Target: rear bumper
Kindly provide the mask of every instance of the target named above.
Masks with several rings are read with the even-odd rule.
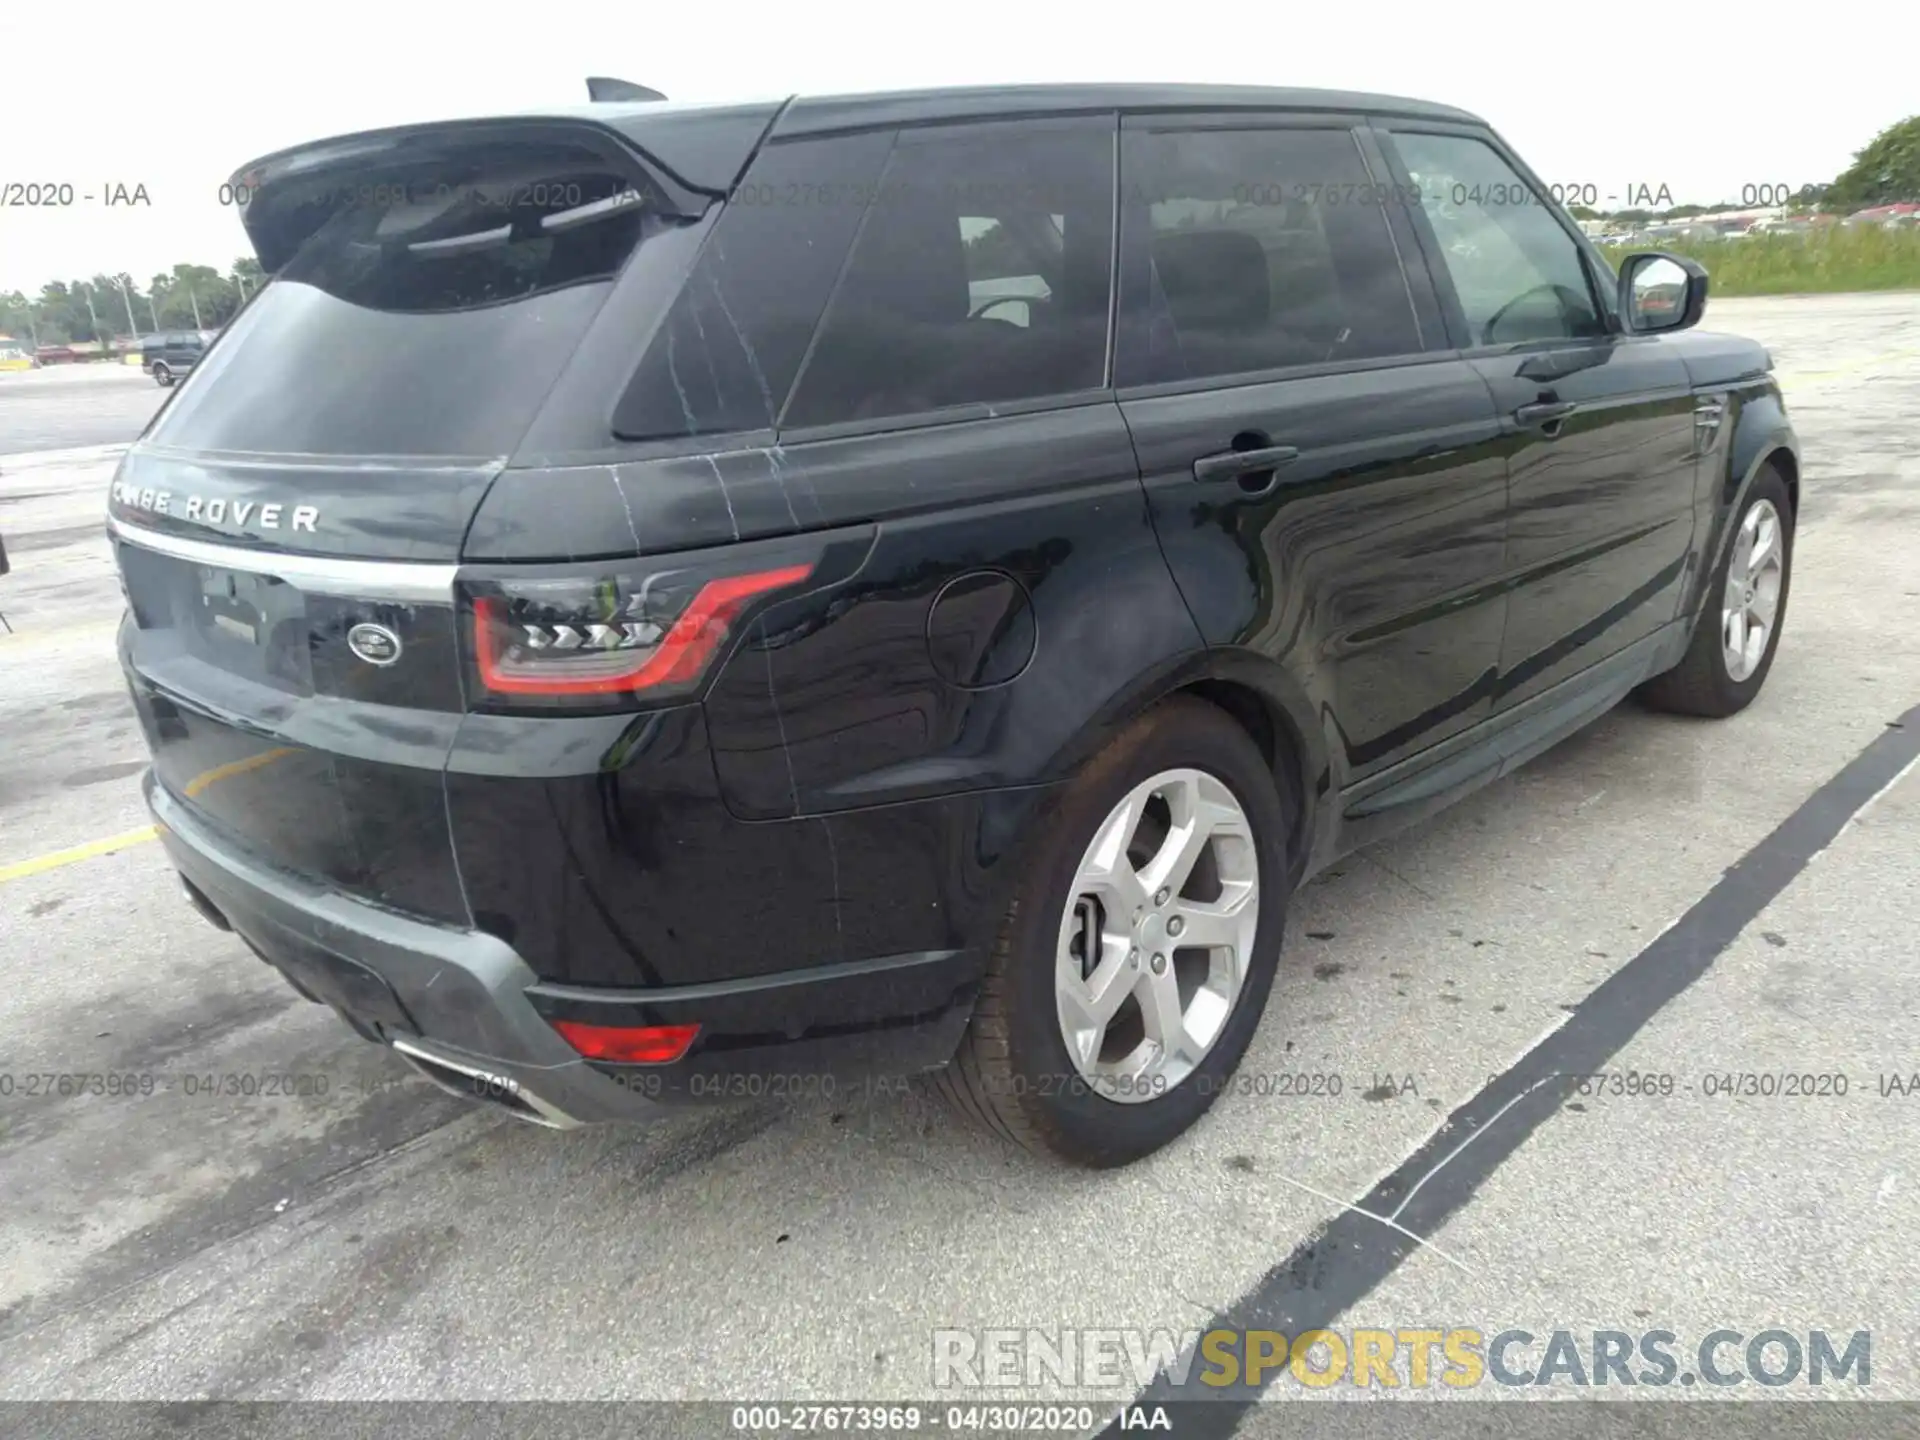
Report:
[[[510,944],[488,933],[439,925],[376,906],[267,865],[188,811],[149,771],[142,784],[166,849],[201,914],[234,931],[303,994],[331,1005],[365,1038],[392,1046],[436,1082],[539,1123],[561,1126],[647,1118],[666,1106],[716,1099],[847,1095],[875,1079],[937,1068],[952,1056],[972,1010],[980,958],[959,950],[898,955],[715,983],[620,991],[543,983]],[[551,1028],[548,1017],[612,1025],[700,1024],[693,1050],[670,1065],[617,1066],[585,1061]]]

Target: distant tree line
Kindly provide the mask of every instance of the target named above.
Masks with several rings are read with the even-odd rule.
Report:
[[[1576,219],[1604,219],[1639,223],[1683,219],[1722,210],[1761,208],[1783,203],[1790,212],[1844,214],[1891,204],[1920,203],[1920,114],[1889,126],[1864,149],[1856,153],[1853,162],[1830,183],[1805,185],[1781,198],[1769,193],[1781,187],[1761,185],[1750,188],[1767,194],[1735,199],[1713,206],[1690,204],[1661,209],[1634,208],[1608,212],[1581,206],[1569,207]]]
[[[87,280],[50,281],[33,297],[20,291],[0,292],[0,332],[37,347],[113,340],[165,330],[214,329],[224,324],[266,279],[256,260],[243,256],[224,275],[212,266],[183,263],[141,285],[129,274],[98,274]]]

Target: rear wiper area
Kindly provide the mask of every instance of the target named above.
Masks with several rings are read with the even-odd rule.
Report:
[[[567,210],[543,216],[538,227],[546,233],[559,233],[646,208],[648,198],[638,189],[630,189]]]
[[[646,208],[646,197],[638,190],[629,190],[567,210],[539,217],[531,223],[509,223],[473,232],[405,242],[401,246],[408,254],[422,258],[457,257],[506,246],[532,235],[568,233],[590,225],[642,211]]]
[[[263,268],[276,272],[319,232],[344,228],[378,244],[404,240],[427,248],[414,253],[465,253],[506,224],[516,239],[533,234],[555,236],[643,209],[665,218],[697,219],[712,199],[675,183],[614,133],[600,126],[576,121],[460,122],[385,132],[273,156],[235,179],[231,187]],[[462,242],[449,248],[437,242],[456,239]]]

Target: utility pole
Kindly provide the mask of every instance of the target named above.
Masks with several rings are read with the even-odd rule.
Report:
[[[160,284],[157,278],[149,291],[148,298],[149,309],[153,319],[154,328],[157,332],[162,326],[158,316],[157,303],[160,293]]]
[[[96,343],[106,344],[101,338],[101,329],[99,319],[94,307],[90,283],[83,282],[83,293],[89,313],[91,327]]]
[[[129,323],[130,336],[136,340],[138,339],[138,329],[125,277],[121,276],[118,283],[121,289]]]
[[[204,328],[197,302],[197,297],[189,281],[187,287],[195,321],[196,331]]]

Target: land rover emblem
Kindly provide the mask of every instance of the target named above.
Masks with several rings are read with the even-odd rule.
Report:
[[[348,648],[360,659],[375,666],[388,666],[398,660],[402,650],[401,640],[394,631],[382,625],[371,623],[359,623],[350,628],[347,637]]]

